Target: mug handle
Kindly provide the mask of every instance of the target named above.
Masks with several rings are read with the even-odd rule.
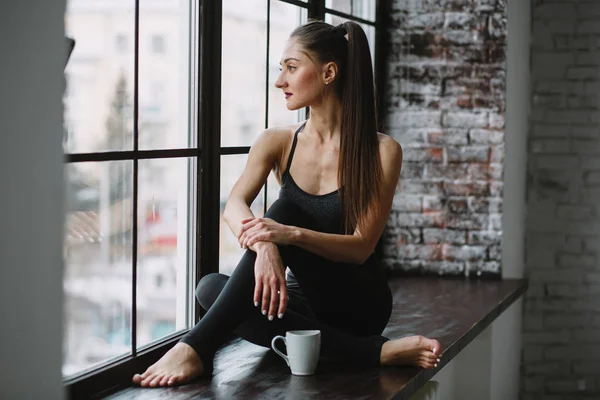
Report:
[[[275,342],[279,339],[283,340],[286,347],[287,349],[287,341],[285,337],[281,336],[275,336],[272,340],[271,344],[272,348],[277,354],[283,358],[288,366],[290,366],[288,357],[278,350],[275,346]]]

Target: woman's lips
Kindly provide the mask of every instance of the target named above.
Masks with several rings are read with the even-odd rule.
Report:
[[[292,94],[290,93],[285,93],[285,95],[286,99],[292,96]]]

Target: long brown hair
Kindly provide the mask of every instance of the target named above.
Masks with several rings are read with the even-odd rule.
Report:
[[[338,180],[346,234],[351,234],[358,224],[364,220],[369,213],[379,214],[380,210],[376,206],[381,202],[382,170],[379,149],[374,78],[368,41],[364,30],[356,23],[348,21],[335,27],[322,21],[312,20],[294,30],[290,36],[295,39],[313,56],[322,63],[333,62],[337,63],[339,79],[334,80],[335,90],[342,103],[342,114],[339,164],[338,169]]]

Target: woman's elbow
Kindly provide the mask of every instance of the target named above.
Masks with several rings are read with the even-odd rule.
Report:
[[[223,210],[222,215],[223,220],[227,223],[229,223],[229,210],[228,206],[229,202],[228,200],[225,205]]]
[[[372,253],[373,255],[374,250],[370,249],[368,249],[368,250],[360,252],[357,258],[356,263],[359,265],[363,265],[370,257]]]
[[[228,224],[232,223],[231,218],[231,214],[233,211],[233,204],[231,204],[235,201],[231,198],[230,197],[227,201],[223,210],[222,216],[224,221]]]

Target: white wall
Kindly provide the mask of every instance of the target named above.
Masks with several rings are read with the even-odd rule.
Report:
[[[431,379],[439,383],[438,400],[453,400],[472,399],[485,400],[490,398],[490,383],[491,375],[490,371],[491,367],[490,359],[491,347],[491,336],[492,326],[489,326],[465,348],[447,365]]]
[[[531,1],[508,0],[508,26],[505,148],[504,179],[502,269],[503,278],[517,278],[521,280],[524,276],[526,243],[525,238],[527,149],[529,130],[529,116],[531,100],[530,52],[531,46]],[[519,395],[520,375],[520,362],[522,350],[522,333],[523,301],[522,297],[503,313],[492,325],[491,346],[491,381],[490,394],[492,400],[517,399]]]
[[[524,277],[525,252],[525,235],[527,144],[529,128],[528,122],[531,98],[530,89],[531,1],[517,0],[508,0],[508,39],[507,62],[505,151],[504,178],[503,221],[502,277],[520,279]],[[519,398],[520,370],[520,360],[522,349],[522,328],[523,300],[519,299],[499,316],[492,325],[463,350],[456,358],[435,375],[433,380],[440,382],[439,400],[472,399],[510,400]],[[478,378],[474,379],[469,373],[476,369]]]
[[[490,392],[491,400],[519,399],[519,395],[521,370],[520,363],[522,348],[522,329],[523,299],[521,298],[501,314],[492,325],[491,338],[491,373]]]
[[[522,299],[519,299],[506,310],[487,328],[479,335],[450,362],[439,371],[431,380],[439,382],[438,400],[461,400],[466,399],[489,400],[514,400],[519,399],[520,366],[521,332]]]
[[[530,83],[531,8],[530,1],[518,0],[508,0],[508,29],[506,95],[506,113],[504,177],[503,218],[502,224],[503,230],[502,269],[503,278],[523,278],[524,274],[525,252],[525,237],[527,149],[527,141],[529,129],[528,121],[531,101]]]
[[[36,2],[17,0],[3,0],[0,7],[0,226],[2,230],[0,244],[0,399],[59,399],[63,397],[61,369],[62,349],[62,233],[63,217],[62,108],[64,48],[64,20],[65,0],[40,0]]]

